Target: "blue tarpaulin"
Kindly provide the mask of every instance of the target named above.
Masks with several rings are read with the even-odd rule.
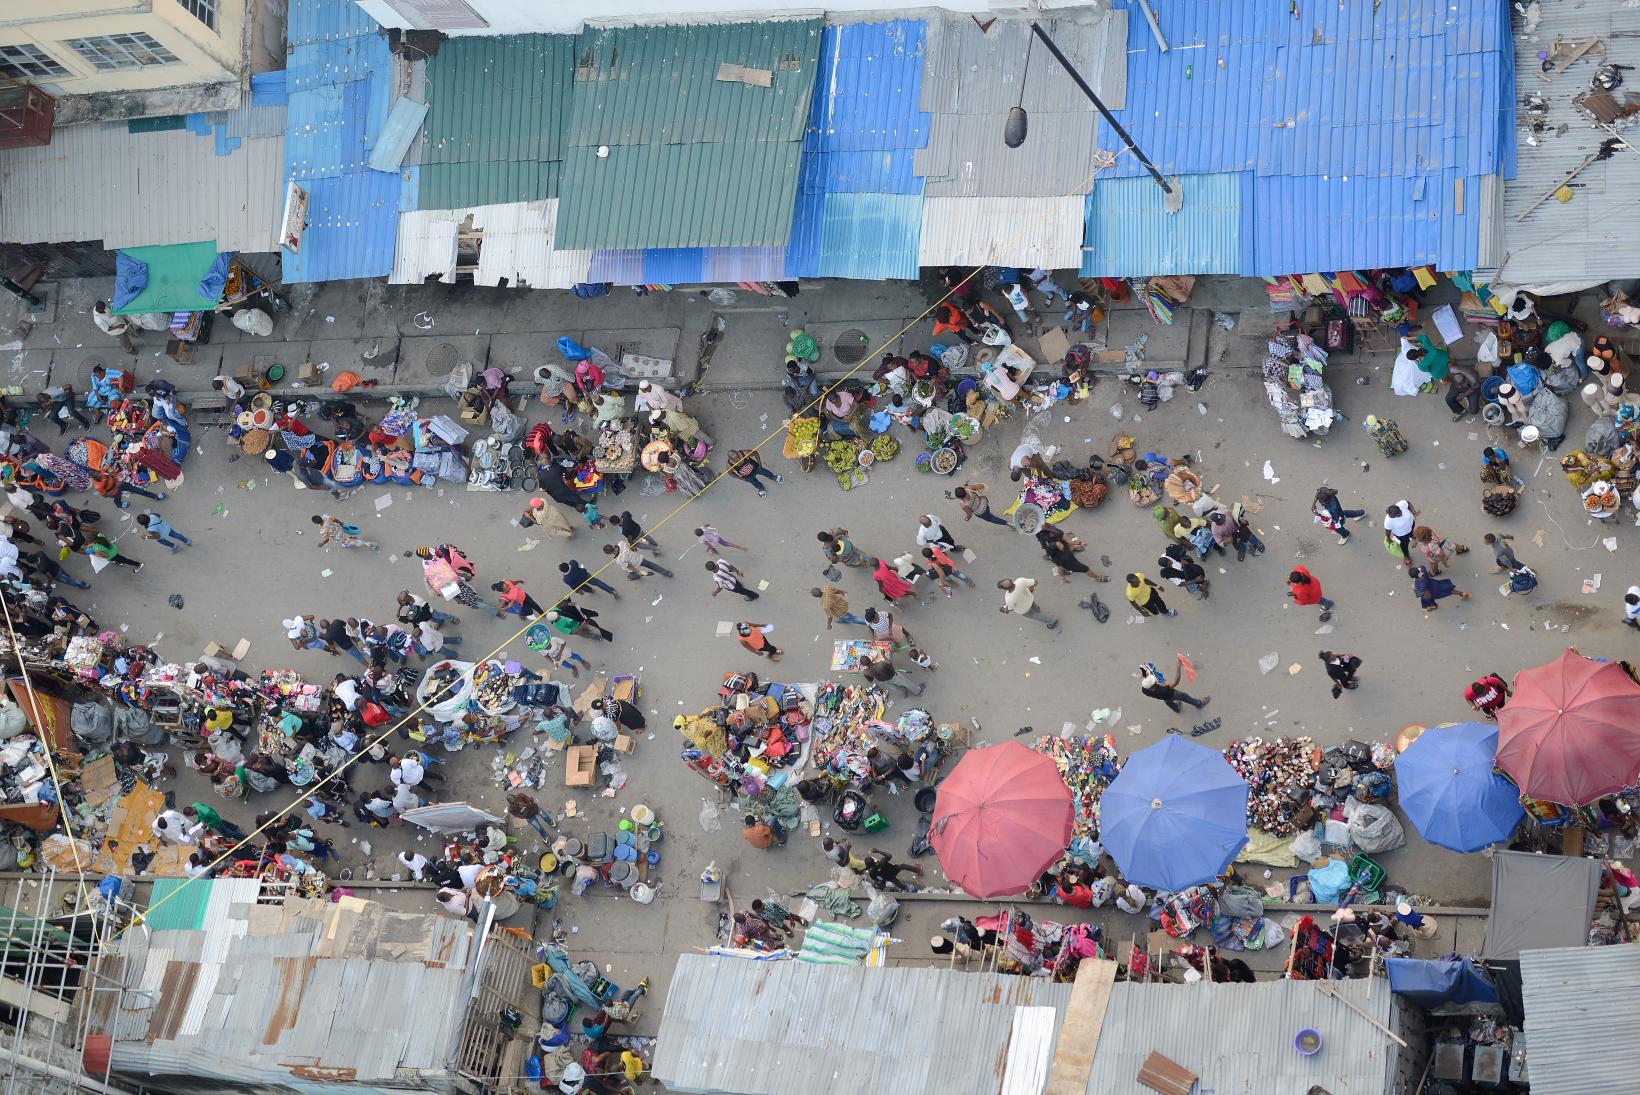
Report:
[[[1448,1003],[1495,1003],[1499,1001],[1495,989],[1478,966],[1470,959],[1449,955],[1443,958],[1427,960],[1386,957],[1385,968],[1392,991],[1425,1009]]]
[[[149,280],[149,272],[147,263],[121,251],[116,253],[116,269],[115,282],[111,303],[114,310],[128,306],[147,287]]]

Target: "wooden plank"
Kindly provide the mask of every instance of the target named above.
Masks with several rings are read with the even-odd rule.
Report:
[[[1399,1044],[1403,1048],[1407,1047],[1405,1040],[1378,1020],[1348,999],[1339,994],[1330,983],[1323,981],[1316,982],[1318,989],[1327,995],[1332,997],[1369,1022],[1387,1036]]]
[[[1112,960],[1086,958],[1080,963],[1058,1039],[1044,1095],[1082,1095],[1087,1089],[1093,1062],[1114,985],[1117,963]]]
[[[1563,72],[1571,65],[1588,53],[1600,43],[1600,37],[1592,36],[1578,45],[1553,71],[1557,74]]]
[[[1199,1076],[1158,1052],[1152,1051],[1145,1061],[1136,1077],[1136,1081],[1141,1085],[1164,1095],[1190,1095]]]

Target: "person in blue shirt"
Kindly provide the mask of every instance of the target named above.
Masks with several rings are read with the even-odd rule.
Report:
[[[93,409],[107,407],[123,398],[120,385],[124,375],[121,370],[111,369],[98,365],[93,368],[90,381],[91,387],[86,396],[86,407]]]

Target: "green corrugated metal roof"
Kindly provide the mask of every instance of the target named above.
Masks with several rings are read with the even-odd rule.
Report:
[[[577,46],[574,95],[567,137],[569,145],[666,144],[736,141],[788,141],[801,139],[807,119],[822,30],[820,19],[780,22],[586,29]],[[723,62],[773,71],[771,88],[715,79]]]
[[[198,880],[163,878],[155,880],[149,903],[150,912],[145,922],[150,930],[197,930],[203,928],[206,907],[212,890],[212,881],[204,879]]]
[[[647,248],[781,245],[789,238],[798,162],[818,58],[822,24],[819,19],[755,23],[586,29],[577,45],[558,221],[559,246],[571,248]],[[772,73],[769,87],[716,78],[724,63]],[[607,158],[594,155],[600,144],[611,148]]]
[[[426,93],[429,109],[424,128],[419,208],[438,209],[556,197],[574,72],[575,37],[567,34],[447,38],[426,65]]]
[[[609,156],[600,160],[593,149],[570,148],[566,155],[564,183],[557,222],[559,247],[609,249],[780,245],[786,242],[790,233],[801,143],[783,143],[655,145],[611,148]]]

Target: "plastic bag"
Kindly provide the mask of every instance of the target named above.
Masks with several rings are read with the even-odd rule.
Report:
[[[1476,358],[1479,363],[1495,364],[1499,362],[1499,341],[1496,331],[1487,331],[1478,339]]]
[[[867,887],[867,892],[871,896],[866,908],[867,918],[878,928],[888,928],[897,918],[900,903],[886,893]]]
[[[703,830],[709,833],[721,831],[722,825],[720,818],[720,810],[717,804],[709,800],[703,800],[703,805],[699,815],[699,822]]]
[[[1404,828],[1389,807],[1369,803],[1361,805],[1350,819],[1349,832],[1351,842],[1364,853],[1374,854],[1399,848],[1406,843]]]
[[[1312,830],[1306,829],[1295,836],[1292,842],[1291,849],[1295,857],[1302,862],[1312,861],[1320,857],[1321,853],[1320,842]]]
[[[726,306],[734,304],[737,298],[733,291],[722,288],[715,288],[708,292],[707,297],[710,303],[719,306]]]

